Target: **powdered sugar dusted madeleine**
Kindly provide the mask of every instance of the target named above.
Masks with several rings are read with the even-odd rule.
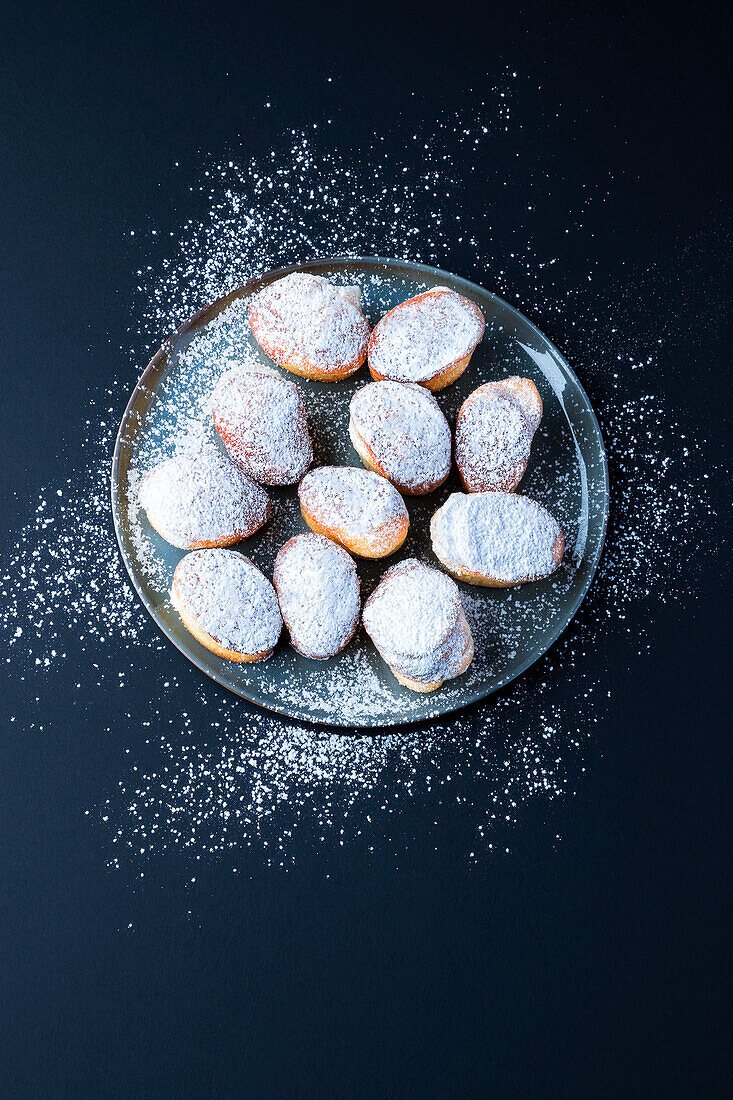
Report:
[[[236,551],[221,549],[195,551],[184,556],[175,569],[171,593],[171,601],[187,629],[202,645],[222,658],[239,663],[261,661],[272,653],[281,632],[282,620],[275,590],[267,579],[248,558]]]
[[[355,633],[361,607],[360,586],[355,563],[347,551],[325,536],[309,532],[292,537],[280,550],[275,561],[273,580],[284,622],[289,632],[293,647],[304,656],[315,659],[324,659],[332,656],[345,647]]]
[[[453,493],[432,518],[430,529],[433,549],[441,564],[458,579],[474,584],[495,587],[505,587],[522,584],[548,576],[558,568],[564,553],[564,535],[557,522],[543,506],[527,497],[513,493],[490,492],[466,495]]]
[[[220,378],[213,392],[211,404],[214,424],[227,450],[253,480],[266,485],[280,486],[297,483],[313,461],[313,452],[303,403],[296,384],[270,368],[258,365],[233,367]]]
[[[269,518],[271,508],[268,494],[213,444],[207,443],[199,447],[184,448],[173,457],[158,464],[143,478],[138,491],[139,503],[146,512],[151,525],[167,542],[181,549],[196,549],[228,546],[254,534]]]
[[[450,471],[451,457],[451,432],[447,421],[433,395],[423,387],[415,384],[386,381],[372,382],[356,392],[350,403],[349,433],[355,448],[367,467],[385,477],[403,493],[410,495],[427,494],[445,482]]]
[[[332,381],[347,377],[360,368],[366,359],[369,336],[369,325],[360,308],[360,292],[358,287],[338,287],[323,277],[295,272],[268,285],[252,299],[249,309],[249,322],[255,338],[267,355],[279,365],[300,376],[323,381]]]
[[[473,642],[463,609],[457,585],[446,575],[414,559],[407,559],[388,569],[365,605],[362,618],[366,630],[378,650],[401,684],[416,691],[425,692],[437,689],[445,680],[460,675],[469,665],[473,656]]]
[[[388,379],[399,382],[416,382],[433,391],[438,391],[457,379],[467,367],[473,351],[483,337],[485,322],[482,312],[474,302],[445,287],[437,287],[401,303],[384,316],[375,327],[370,339],[368,355],[370,373],[375,380]]]
[[[299,486],[299,495],[302,514],[311,531],[325,535],[359,556],[370,558],[380,558],[395,552],[403,543],[409,527],[409,517],[403,500],[399,493],[385,478],[361,468],[329,466],[313,470],[304,477]]]
[[[484,384],[472,392],[460,408],[456,424],[455,447],[456,463],[465,488],[470,492],[511,491],[518,485],[526,470],[533,436],[542,416],[542,401],[535,385],[530,379],[513,377],[508,379]]]

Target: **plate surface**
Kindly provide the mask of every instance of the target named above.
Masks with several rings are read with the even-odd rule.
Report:
[[[254,702],[293,718],[344,727],[387,727],[442,715],[481,699],[515,678],[546,651],[572,619],[587,591],[601,555],[608,510],[608,476],[602,436],[587,395],[562,355],[524,316],[495,295],[458,276],[421,264],[378,258],[334,259],[294,265],[261,275],[197,313],[166,341],[140,378],[123,417],[113,458],[112,505],[118,543],[133,585],[161,630],[195,665],[225,687]],[[512,589],[491,589],[459,584],[475,644],[475,659],[465,674],[427,696],[404,689],[381,660],[361,627],[345,651],[325,663],[301,657],[290,647],[285,629],[272,659],[258,664],[234,664],[220,659],[200,645],[183,626],[167,597],[173,571],[183,552],[168,545],[152,529],[137,504],[136,484],[149,465],[174,452],[176,440],[190,433],[217,440],[206,401],[220,373],[244,357],[273,365],[252,338],[247,321],[247,299],[268,283],[294,270],[332,277],[337,284],[358,283],[371,326],[396,303],[437,285],[446,285],[477,302],[486,317],[486,333],[463,376],[436,396],[452,427],[461,402],[479,384],[517,373],[533,379],[542,395],[545,413],[534,439],[530,461],[519,491],[544,503],[560,522],[566,535],[566,561],[552,578]],[[281,372],[297,382],[305,403],[315,447],[315,464],[361,465],[348,436],[348,405],[354,391],[371,380],[366,366],[349,379],[335,383],[312,382]],[[396,561],[414,556],[438,567],[429,542],[429,519],[449,494],[460,488],[455,471],[440,490],[424,498],[407,498],[411,527],[404,546],[392,557],[375,562],[356,559],[365,599],[385,569]],[[307,529],[300,515],[296,487],[268,490],[275,504],[273,521],[240,547],[270,579],[276,553],[289,537]]]

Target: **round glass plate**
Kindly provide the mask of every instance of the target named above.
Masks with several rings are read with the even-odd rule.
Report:
[[[386,727],[440,716],[481,699],[514,679],[546,651],[572,619],[589,587],[601,555],[609,502],[605,451],[597,419],[579,380],[553,344],[513,307],[483,288],[451,273],[416,263],[380,258],[332,258],[294,265],[262,274],[197,313],[166,341],[138,381],[120,425],[112,467],[112,508],[120,550],[135,589],[162,631],[197,667],[234,693],[289,717],[343,727]],[[465,673],[429,695],[402,688],[377,653],[361,626],[347,648],[329,661],[314,661],[298,655],[289,644],[286,629],[271,659],[257,664],[231,664],[203,648],[185,628],[167,598],[173,571],[182,554],[155,534],[137,504],[136,486],[142,471],[175,449],[176,441],[193,429],[217,441],[206,400],[221,372],[246,355],[272,366],[251,335],[247,321],[247,300],[265,285],[296,269],[333,278],[338,284],[360,284],[364,310],[372,325],[396,303],[437,285],[446,285],[477,302],[486,317],[486,333],[463,376],[436,396],[451,425],[464,398],[481,383],[516,374],[532,378],[541,394],[545,409],[519,491],[544,503],[560,522],[567,538],[565,562],[551,578],[511,589],[494,589],[458,584],[475,642],[475,658]],[[366,366],[349,380],[321,384],[287,375],[297,383],[305,403],[315,447],[315,464],[362,465],[348,438],[348,405],[354,391],[371,380]],[[384,571],[397,560],[415,556],[437,567],[429,539],[429,519],[450,493],[460,488],[455,471],[444,486],[426,497],[406,498],[411,520],[407,540],[395,556],[379,561],[356,559],[365,600]],[[277,550],[293,535],[307,529],[299,510],[296,487],[268,490],[275,504],[272,522],[240,547],[270,579]]]

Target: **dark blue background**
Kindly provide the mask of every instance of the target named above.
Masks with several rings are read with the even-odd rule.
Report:
[[[630,662],[622,634],[587,659],[590,674],[606,677],[614,698],[588,749],[587,771],[576,799],[527,809],[511,857],[470,869],[450,855],[462,842],[460,822],[439,853],[420,851],[421,810],[403,825],[415,845],[409,859],[381,861],[334,855],[327,880],[316,856],[304,849],[290,874],[255,869],[245,881],[223,875],[196,899],[194,920],[183,920],[175,859],[137,894],[105,868],[103,842],[81,815],[117,773],[128,734],[101,737],[98,730],[115,725],[117,698],[98,692],[83,716],[64,690],[64,672],[46,688],[49,734],[23,733],[28,687],[11,680],[6,693],[18,724],[3,730],[0,764],[1,871],[0,1072],[10,1096],[205,1096],[724,1095],[730,966],[729,826],[730,644],[729,556],[701,562],[695,601],[656,609],[649,654]],[[567,176],[599,183],[614,172],[613,202],[590,214],[603,269],[594,290],[604,310],[604,278],[615,285],[627,265],[646,264],[720,219],[729,184],[728,49],[716,12],[702,5],[677,16],[670,5],[487,5],[481,16],[450,5],[416,11],[411,6],[203,5],[18,5],[3,26],[1,230],[3,323],[0,523],[12,528],[76,430],[90,390],[116,378],[129,319],[129,287],[138,257],[123,228],[159,219],[170,225],[182,178],[195,180],[203,153],[221,151],[239,135],[251,154],[267,153],[275,134],[333,113],[332,141],[356,149],[381,127],[396,146],[390,119],[432,118],[445,108],[466,108],[511,65],[536,76],[535,98],[522,101],[528,113],[559,100],[579,107],[546,131]],[[730,382],[730,333],[705,310],[712,283],[718,290],[727,235],[719,231],[718,245],[682,273],[678,309],[689,317],[689,343],[677,346],[665,381],[671,401],[721,455],[729,430],[722,410]],[[568,287],[585,277],[589,254],[564,252]],[[554,317],[530,314],[568,353],[573,351]],[[450,267],[478,281],[469,249],[457,247]],[[141,714],[155,669],[138,668]],[[518,301],[530,298],[530,277],[515,272]],[[723,513],[709,545],[721,544],[729,517]],[[166,658],[186,682],[185,660],[172,652]],[[540,233],[560,233],[549,212]],[[134,912],[135,934],[121,933]]]

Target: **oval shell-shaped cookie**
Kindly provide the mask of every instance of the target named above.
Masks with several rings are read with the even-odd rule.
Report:
[[[269,284],[252,299],[249,309],[249,321],[254,337],[268,356],[281,366],[300,376],[323,381],[337,380],[347,377],[361,367],[366,358],[369,335],[369,325],[360,308],[360,293],[357,287],[338,287],[323,277],[295,272]]]
[[[557,522],[543,506],[527,497],[513,493],[490,492],[466,495],[457,493],[451,495],[433,517],[430,529],[433,549],[441,564],[457,578],[475,584],[493,587],[504,587],[522,584],[548,576],[558,568],[564,553],[564,535]]]
[[[175,569],[170,598],[186,627],[200,643],[219,656],[234,662],[256,662],[264,659],[272,653],[280,634],[282,621],[276,593],[269,581],[244,555],[232,550],[215,549],[198,551],[184,555]]]
[[[296,384],[266,366],[235,366],[220,378],[213,392],[211,403],[214,424],[228,452],[252,479],[266,485],[279,486],[297,483],[313,461],[313,452],[303,403]]]
[[[299,495],[302,514],[311,530],[327,536],[357,555],[369,558],[379,558],[393,553],[404,542],[409,526],[409,518],[405,504],[397,490],[384,478],[372,472],[354,467],[339,467],[331,466],[313,470],[304,477],[299,486]]]
[[[435,690],[445,680],[461,674],[469,665],[473,656],[473,641],[465,617],[457,584],[443,573],[414,559],[408,559],[395,565],[386,572],[364,607],[363,618],[364,627],[383,658],[402,685],[421,692]]]
[[[271,505],[267,494],[213,444],[205,444],[202,448],[184,450],[157,465],[143,478],[138,491],[138,501],[146,512],[151,526],[168,542],[182,550],[228,546],[254,534],[269,518]]]
[[[334,655],[346,646],[356,630],[361,606],[359,581],[355,564],[348,552],[327,537],[313,533],[304,533],[291,538],[280,550],[275,561],[273,578],[283,619],[289,632],[293,647],[304,656],[315,659],[325,659]]]
[[[426,494],[440,486],[449,475],[451,460],[451,431],[435,397],[420,385],[386,381],[372,382],[356,392],[350,403],[349,433],[355,448],[366,466],[385,477],[403,493],[410,495]]]
[[[463,373],[475,348],[483,337],[485,322],[482,312],[474,302],[445,287],[437,287],[401,303],[384,316],[375,327],[369,342],[368,356],[370,373],[375,380],[388,379],[400,382],[415,382],[436,392],[451,383]]]
[[[519,484],[526,470],[533,436],[542,414],[542,401],[534,383],[530,379],[514,378],[484,384],[471,393],[460,408],[456,424],[455,446],[456,464],[465,488],[470,492],[511,491]]]

